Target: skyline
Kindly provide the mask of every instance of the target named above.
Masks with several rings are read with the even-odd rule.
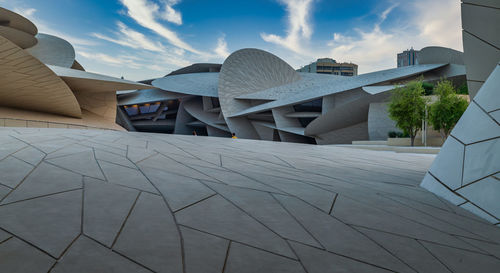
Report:
[[[0,6],[16,11],[34,22],[41,32],[58,36],[67,40],[75,47],[78,61],[89,71],[135,80],[140,80],[163,76],[173,70],[198,62],[222,62],[228,54],[242,48],[258,48],[270,51],[297,68],[323,57],[329,57],[341,62],[353,62],[359,65],[359,74],[396,67],[396,54],[411,47],[416,49],[434,45],[448,47],[462,51],[460,13],[460,2],[455,0],[445,0],[435,4],[432,0],[414,1],[405,0],[369,1],[338,1],[298,0],[238,1],[238,6],[232,1],[161,0],[65,1],[47,0],[42,3],[32,0],[0,0]]]

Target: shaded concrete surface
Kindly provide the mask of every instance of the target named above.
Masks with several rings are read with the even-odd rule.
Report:
[[[494,272],[500,268],[500,229],[462,208],[456,206],[418,186],[436,156],[353,149],[337,146],[321,146],[237,139],[104,131],[57,129],[1,128],[0,136],[0,272],[271,272]]]

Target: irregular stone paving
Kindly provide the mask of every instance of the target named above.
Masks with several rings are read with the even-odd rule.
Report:
[[[0,133],[0,272],[183,272],[188,273],[239,272],[497,272],[500,268],[500,228],[493,225],[419,187],[420,182],[435,156],[349,149],[340,147],[188,136],[84,130],[54,129],[1,128]]]

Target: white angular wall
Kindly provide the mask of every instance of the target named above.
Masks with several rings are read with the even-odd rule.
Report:
[[[462,0],[462,18],[464,53],[469,93],[472,100],[470,105],[448,138],[424,179],[421,186],[448,200],[456,205],[460,206],[486,219],[500,227],[500,63],[500,1],[494,0]]]
[[[479,91],[443,146],[439,154],[422,182],[421,186],[448,200],[456,205],[460,206],[488,220],[494,224],[500,226],[500,65],[499,63]]]
[[[472,99],[500,60],[500,0],[462,0],[462,21],[463,35],[464,57],[467,73],[467,77],[470,96]]]

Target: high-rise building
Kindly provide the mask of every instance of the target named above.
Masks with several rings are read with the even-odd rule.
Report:
[[[356,76],[358,73],[358,65],[351,63],[337,63],[334,59],[328,58],[321,58],[316,61],[297,70],[299,72],[313,73],[326,74],[338,75],[343,76]]]
[[[412,49],[414,48],[412,47],[411,49],[403,51],[402,53],[397,54],[397,67],[403,67],[408,66],[415,65],[419,64],[418,59],[418,54],[420,51]]]

